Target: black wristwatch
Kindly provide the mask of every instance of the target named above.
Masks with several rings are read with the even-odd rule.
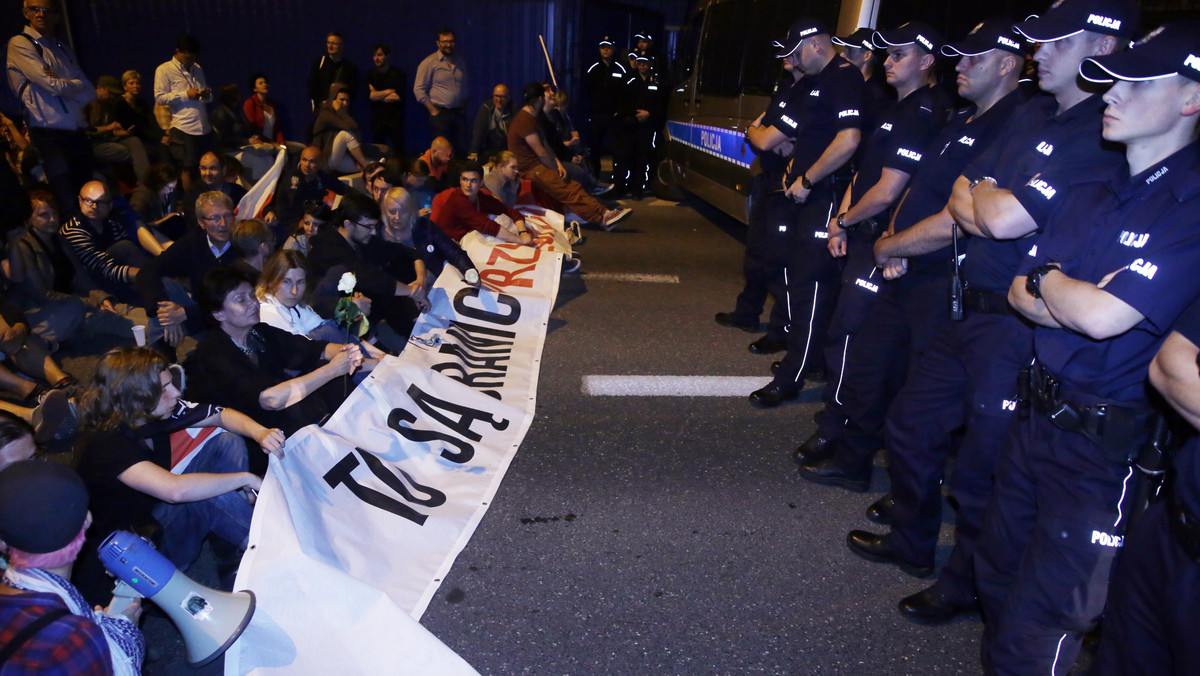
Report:
[[[844,229],[846,226],[844,222],[844,217],[847,212],[843,212],[837,215],[836,220],[838,227]]]
[[[812,190],[813,186],[812,182],[808,178],[806,174],[801,174],[800,180],[802,187],[806,190]]]
[[[1045,275],[1054,270],[1059,270],[1059,267],[1051,263],[1047,263],[1036,267],[1028,273],[1025,286],[1027,293],[1035,299],[1041,299],[1041,284]]]

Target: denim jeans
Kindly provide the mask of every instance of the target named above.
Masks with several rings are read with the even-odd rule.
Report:
[[[204,500],[176,504],[162,503],[154,508],[153,515],[163,529],[161,552],[182,571],[186,570],[198,556],[205,537],[211,533],[242,549],[246,548],[253,509],[242,491],[233,491]],[[242,437],[234,433],[222,431],[210,438],[188,465],[184,473],[215,473],[220,474],[244,472],[248,469],[247,447]]]

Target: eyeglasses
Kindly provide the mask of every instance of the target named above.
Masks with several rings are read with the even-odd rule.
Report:
[[[38,6],[25,6],[24,9],[39,16],[56,15],[58,14],[58,10],[54,7]]]
[[[82,204],[88,207],[94,207],[98,205],[104,205],[111,204],[112,200],[110,198],[94,199],[80,196],[80,200]]]
[[[224,222],[232,222],[234,218],[234,214],[227,212],[223,213],[213,214],[209,216],[204,216],[200,217],[201,221],[214,225]]]
[[[455,44],[455,40],[454,39],[451,39],[447,40],[439,40],[436,42],[440,45],[450,45]]]
[[[364,223],[356,221],[350,221],[358,226],[369,230],[373,232],[377,231],[379,226],[378,222],[372,223]]]

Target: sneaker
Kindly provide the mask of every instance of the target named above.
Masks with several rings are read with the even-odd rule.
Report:
[[[579,222],[572,220],[567,225],[565,229],[568,243],[573,246],[582,242],[585,238],[581,232]]]
[[[563,261],[562,273],[565,274],[575,273],[581,268],[581,258],[577,255],[573,255],[570,257],[565,257]]]
[[[78,416],[74,402],[61,390],[52,390],[46,394],[41,403],[33,412],[31,416],[35,429],[35,444],[52,452],[59,452],[70,449],[69,441],[74,436],[78,422]]]
[[[629,216],[632,212],[631,208],[610,209],[605,215],[602,222],[602,227],[607,231],[612,231],[618,222]]]
[[[596,187],[591,190],[590,193],[593,196],[598,196],[606,194],[614,189],[614,184],[607,184],[599,183]]]

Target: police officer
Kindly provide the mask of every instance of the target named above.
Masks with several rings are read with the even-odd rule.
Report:
[[[866,27],[860,27],[848,36],[842,37],[835,36],[831,38],[833,43],[842,47],[841,56],[856,66],[863,75],[866,86],[864,92],[864,106],[861,112],[863,130],[872,130],[878,127],[877,120],[879,113],[888,108],[896,99],[895,91],[887,82],[881,71],[881,59],[886,56],[886,51],[876,47],[872,41],[874,30]],[[866,144],[862,144],[852,160],[851,175],[857,169]],[[844,193],[845,186],[839,186],[839,194]]]
[[[909,368],[933,336],[951,321],[947,298],[956,247],[949,213],[944,209],[955,180],[969,162],[989,145],[1026,95],[1017,90],[1025,47],[1012,30],[1012,21],[997,19],[978,24],[964,41],[941,48],[944,56],[963,56],[957,66],[958,94],[973,104],[957,112],[936,141],[925,150],[932,164],[922,167],[898,207],[889,232],[875,243],[875,263],[882,268],[885,282],[880,298],[851,344],[840,394],[848,417],[844,429],[831,429],[823,419],[818,431],[796,450],[795,458],[802,464],[815,464],[837,448],[836,440],[846,437],[845,446],[866,456],[882,445],[884,417]],[[892,506],[890,493],[867,509],[867,518],[888,525]]]
[[[1120,163],[1119,155],[1101,141],[1100,126],[1103,101],[1079,88],[1076,72],[1083,57],[1113,50],[1134,19],[1134,11],[1115,7],[1108,15],[1122,11],[1120,28],[1089,29],[1087,8],[1120,4],[1120,0],[1060,0],[1045,16],[1016,26],[1023,36],[1045,42],[1037,56],[1042,85],[1048,94],[1021,107],[997,138],[1002,139],[970,163],[956,181],[948,206],[949,219],[929,219],[913,230],[912,238],[943,237],[952,222],[971,235],[962,265],[965,318],[938,333],[925,350],[886,416],[884,443],[890,455],[888,472],[895,501],[891,532],[885,535],[857,530],[848,533],[847,543],[853,553],[872,561],[892,563],[921,578],[931,574],[940,520],[941,484],[952,433],[963,427],[950,492],[956,507],[955,552],[935,585],[900,602],[903,613],[922,619],[947,618],[975,606],[972,563],[982,514],[988,502],[996,453],[1016,410],[1017,372],[1032,359],[1032,331],[1007,306],[1007,286],[1039,233],[1062,203],[1068,184]],[[845,465],[835,457],[817,466],[829,483],[857,481],[865,488],[871,465]]]
[[[820,354],[837,293],[838,266],[826,249],[828,219],[836,204],[832,176],[846,165],[861,141],[862,76],[854,66],[836,55],[828,29],[818,20],[803,16],[794,22],[778,56],[792,60],[792,65],[806,76],[791,99],[796,105],[787,115],[797,123],[797,140],[782,184],[783,196],[773,195],[766,204],[768,221],[789,231],[791,246],[782,281],[771,290],[776,302],[788,310],[788,324],[785,330],[787,352],[771,383],[749,395],[754,406],[769,407],[797,398],[805,376],[821,369]]]
[[[1132,533],[1128,533],[1114,574],[1094,671],[1099,676],[1116,676],[1182,673],[1200,663],[1200,642],[1196,641],[1195,630],[1200,624],[1200,605],[1189,601],[1200,597],[1200,437],[1193,436],[1174,458],[1166,490],[1167,499],[1156,502],[1137,521]],[[1200,430],[1200,371],[1198,365],[1200,338],[1200,302],[1194,302],[1177,322],[1150,366],[1150,380],[1169,404],[1192,426]],[[1161,52],[1163,63],[1200,56],[1200,23],[1192,21],[1168,25],[1163,32],[1138,47],[1130,56]],[[1103,65],[1118,74],[1143,76],[1147,71],[1120,65],[1111,61]],[[1186,78],[1200,81],[1200,65],[1175,70]],[[1191,101],[1193,111],[1200,101]]]
[[[1110,175],[1070,187],[1064,204],[1014,279],[1008,300],[1035,325],[1035,362],[1029,388],[1032,410],[1001,456],[976,558],[978,587],[987,622],[983,650],[985,668],[992,673],[1067,673],[1077,655],[1083,634],[1094,626],[1105,606],[1109,575],[1122,544],[1138,479],[1133,463],[1157,416],[1144,391],[1149,361],[1183,311],[1200,297],[1200,146],[1196,142],[1200,112],[1200,33],[1196,22],[1183,22],[1155,30],[1125,53],[1087,58],[1078,72],[1089,81],[1116,82],[1105,94],[1104,138],[1125,145],[1126,165]],[[1113,25],[1127,18],[1092,5],[1085,21]],[[1032,25],[1024,32],[1034,38],[1050,28]],[[1171,600],[1194,605],[1194,597]]]
[[[615,57],[616,45],[610,36],[603,36],[598,43],[600,59],[586,69],[584,83],[590,104],[588,149],[594,176],[601,177],[600,157],[610,148],[609,139],[615,123],[614,118],[621,103],[625,82],[628,78],[628,71]]]
[[[770,192],[780,192],[786,166],[793,151],[798,121],[787,111],[798,109],[805,100],[790,101],[793,93],[804,93],[796,86],[804,74],[792,65],[793,58],[783,58],[783,77],[777,82],[768,106],[746,130],[745,139],[755,150],[756,158],[751,168],[754,173],[750,188],[750,212],[743,268],[745,283],[737,298],[733,312],[718,312],[714,320],[720,325],[755,333],[759,328],[759,320],[773,279],[781,279],[789,248],[787,228],[766,221],[764,208]],[[787,322],[786,305],[775,303],[772,308],[766,342],[775,347],[770,352],[781,350],[785,345],[783,329]],[[760,341],[750,347],[753,353]]]
[[[843,410],[842,377],[853,338],[877,300],[883,284],[882,271],[875,266],[873,243],[888,226],[892,207],[927,154],[924,150],[945,123],[951,105],[948,94],[936,84],[936,51],[945,40],[927,25],[912,21],[893,31],[874,34],[880,46],[889,52],[885,64],[886,77],[901,99],[879,114],[879,122],[860,147],[861,162],[850,187],[845,191],[836,218],[829,220],[827,246],[831,255],[846,261],[841,273],[841,285],[824,352],[825,372],[828,378],[824,392],[825,407],[820,426],[837,435],[845,424],[847,412]]]
[[[614,156],[614,183],[627,189],[631,197],[636,200],[641,200],[649,182],[651,164],[656,155],[659,133],[663,127],[667,93],[653,74],[653,57],[640,53],[636,58],[636,73],[625,82],[627,90],[624,95],[624,103],[617,116],[621,123],[621,130]]]

